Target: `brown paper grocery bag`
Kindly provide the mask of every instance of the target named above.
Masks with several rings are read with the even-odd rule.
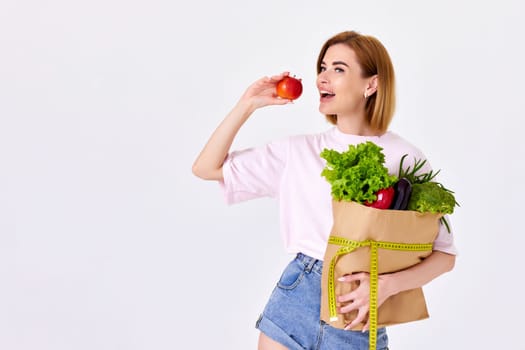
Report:
[[[359,242],[367,240],[408,244],[431,244],[437,236],[439,228],[439,220],[443,214],[421,213],[413,211],[383,210],[369,207],[353,202],[333,200],[333,207],[334,221],[330,237],[340,237]],[[377,315],[377,328],[428,318],[428,313],[422,289],[418,288],[402,292],[389,298],[379,307]],[[347,254],[340,255],[337,259],[334,271],[335,295],[349,294],[357,285],[336,281],[340,276],[357,272],[370,272],[370,247],[364,246],[358,248]],[[384,249],[378,248],[378,274],[400,271],[415,265],[431,254],[431,250],[423,251],[405,251]],[[322,284],[321,319],[336,328],[343,328],[357,316],[357,311],[347,314],[338,314],[338,319],[330,322],[330,317],[328,297],[328,272],[331,260],[340,248],[340,246],[328,243],[323,261]],[[362,323],[353,329],[360,330],[365,325]]]

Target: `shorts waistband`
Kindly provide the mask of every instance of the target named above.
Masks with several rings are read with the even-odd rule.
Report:
[[[319,273],[322,273],[322,261],[309,256],[302,253],[298,253],[296,256],[295,260],[299,261],[300,263],[304,265],[305,269],[306,272],[315,271]]]

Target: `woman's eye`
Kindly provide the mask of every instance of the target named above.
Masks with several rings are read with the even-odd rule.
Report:
[[[319,71],[322,72],[326,71],[326,67],[321,66]]]
[[[334,70],[337,72],[343,72],[345,71],[341,68],[335,68]]]

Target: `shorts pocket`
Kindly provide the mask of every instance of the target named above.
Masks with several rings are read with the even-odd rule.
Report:
[[[280,278],[277,284],[279,288],[287,290],[291,290],[295,288],[300,283],[303,278],[304,274],[304,265],[295,260],[292,260],[285,269]]]

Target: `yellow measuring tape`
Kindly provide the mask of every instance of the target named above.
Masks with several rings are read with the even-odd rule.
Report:
[[[379,241],[370,240],[360,241],[356,241],[331,235],[327,243],[340,246],[342,247],[335,253],[330,262],[328,281],[328,293],[329,303],[330,321],[334,321],[338,320],[335,289],[335,266],[339,257],[349,253],[360,247],[370,247],[370,284],[369,317],[369,350],[375,350],[377,341],[377,302],[378,280],[378,248],[383,249],[405,251],[432,251],[433,243],[423,243],[409,244]]]

